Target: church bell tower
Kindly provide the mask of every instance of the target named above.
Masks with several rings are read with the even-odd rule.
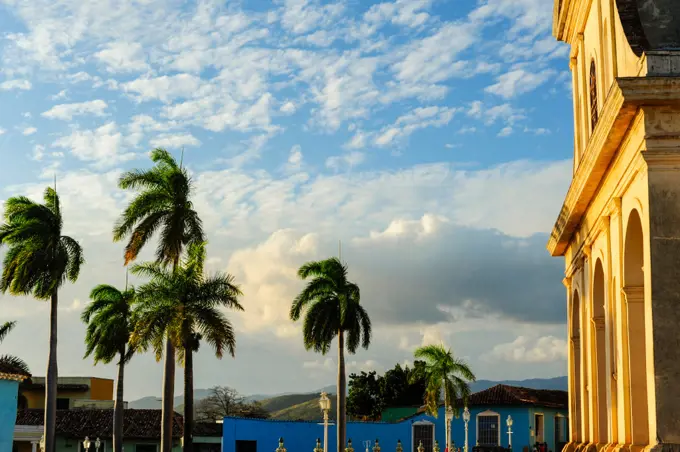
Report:
[[[631,451],[650,449],[680,452],[680,0],[554,0],[553,36],[570,45],[569,64],[572,76],[574,123],[574,156],[572,181],[547,246],[551,255],[565,257],[565,283],[568,299],[570,439],[565,451]]]

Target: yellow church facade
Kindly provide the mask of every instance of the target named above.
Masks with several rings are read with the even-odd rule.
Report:
[[[564,451],[638,451],[644,448],[680,452],[680,0],[554,0],[553,34],[571,46],[569,64],[572,75],[574,119],[574,155],[573,178],[547,247],[551,255],[564,257],[568,308],[569,352],[570,442]]]

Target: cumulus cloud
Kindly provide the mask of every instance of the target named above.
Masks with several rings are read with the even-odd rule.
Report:
[[[151,146],[155,147],[175,149],[185,146],[198,146],[202,143],[198,139],[189,133],[181,133],[177,134],[161,134],[151,140],[150,141]]]
[[[37,128],[33,127],[28,127],[24,129],[23,128],[22,134],[25,136],[29,136],[37,132]]]
[[[546,69],[537,73],[531,73],[521,69],[516,69],[499,76],[496,83],[487,87],[486,91],[504,98],[509,99],[528,92],[532,91],[542,85],[555,75],[555,71],[551,69]]]
[[[123,148],[123,135],[119,132],[115,122],[110,122],[94,130],[85,130],[75,129],[70,135],[61,137],[53,142],[52,145],[58,148],[66,149],[74,156],[83,161],[91,163],[95,166],[101,168],[107,167],[136,157],[136,154],[129,152],[125,152]]]
[[[566,340],[552,336],[538,337],[518,336],[513,342],[495,345],[491,352],[484,356],[485,359],[496,361],[500,360],[508,362],[519,363],[545,363],[557,361],[565,362],[567,357],[567,345]]]
[[[133,72],[144,71],[149,67],[146,63],[142,46],[139,42],[114,42],[107,44],[105,48],[93,55],[106,65],[108,72]]]
[[[106,102],[100,99],[78,103],[62,104],[53,106],[52,108],[42,113],[41,116],[52,119],[67,120],[71,120],[75,116],[87,115],[104,116],[108,105]]]
[[[1,83],[0,84],[0,90],[4,91],[17,90],[29,90],[33,87],[29,80],[21,79],[15,79],[13,80],[7,80]]]

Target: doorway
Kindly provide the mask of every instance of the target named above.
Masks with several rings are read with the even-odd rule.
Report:
[[[253,440],[235,440],[235,452],[257,452],[257,441]]]

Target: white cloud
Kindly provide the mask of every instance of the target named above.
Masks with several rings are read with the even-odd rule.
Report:
[[[368,135],[364,132],[358,130],[348,143],[345,144],[345,147],[349,149],[360,149],[366,146],[367,142]]]
[[[420,107],[400,117],[391,125],[384,128],[375,138],[374,143],[378,146],[390,146],[401,140],[406,138],[417,130],[429,127],[441,127],[446,125],[450,122],[457,110],[453,108],[447,107],[429,106],[431,107]]]
[[[513,342],[496,345],[490,353],[484,356],[485,359],[497,361],[502,360],[507,362],[524,363],[545,363],[557,361],[565,361],[567,356],[567,344],[565,340],[553,336],[537,337],[519,336]]]
[[[335,156],[329,157],[326,161],[326,167],[336,170],[340,170],[342,167],[346,167],[350,169],[361,164],[365,159],[365,154],[357,151],[353,151],[339,156]]]
[[[145,60],[144,53],[142,46],[139,42],[121,42],[110,42],[104,49],[96,53],[94,56],[105,64],[109,72],[136,72],[143,71],[149,68]]]
[[[502,97],[506,99],[509,99],[534,90],[550,79],[556,72],[551,69],[545,69],[538,73],[530,73],[522,69],[516,69],[499,76],[496,83],[485,88],[485,91]]]
[[[168,103],[177,98],[190,98],[196,96],[203,85],[200,78],[191,74],[179,74],[171,76],[166,75],[154,78],[142,77],[132,81],[121,84],[123,91],[137,94],[140,100],[147,101],[157,99],[163,102]]]
[[[281,17],[281,23],[284,28],[295,34],[302,34],[324,26],[332,24],[337,17],[342,13],[344,8],[341,3],[333,3],[321,5],[318,0],[284,0],[283,13]]]
[[[0,83],[0,90],[6,91],[13,90],[29,90],[33,87],[29,80],[21,79],[15,79],[13,80],[8,80]]]
[[[477,131],[476,127],[463,127],[457,131],[460,134],[471,134],[476,132]]]
[[[287,114],[294,114],[296,110],[296,106],[294,102],[290,101],[288,101],[282,105],[280,109],[281,112]]]
[[[173,149],[174,148],[180,148],[184,146],[198,146],[202,143],[198,139],[189,133],[180,133],[176,134],[162,134],[151,140],[150,141],[151,146],[156,147]]]
[[[122,146],[123,142],[122,134],[117,130],[116,122],[110,122],[94,130],[82,130],[76,129],[70,135],[61,137],[51,144],[54,146],[68,150],[77,158],[86,162],[91,162],[95,167],[102,168],[111,166],[121,162],[129,160],[136,157],[136,154],[124,151]]]
[[[498,134],[499,137],[506,137],[512,134],[513,133],[513,129],[511,126],[507,126],[503,128]]]
[[[32,159],[38,161],[44,160],[43,159],[45,155],[45,146],[41,145],[35,145],[33,150]]]
[[[29,136],[37,132],[37,128],[33,127],[26,127],[22,132],[23,135],[25,136]]]
[[[88,115],[89,114],[96,116],[104,116],[108,105],[106,102],[100,99],[78,103],[62,104],[53,106],[50,110],[43,112],[41,116],[52,119],[67,120],[72,120],[74,116]]]
[[[288,160],[288,169],[298,169],[302,166],[303,156],[300,145],[295,145],[291,148]]]
[[[65,89],[63,90],[62,90],[58,93],[50,97],[51,100],[58,100],[63,99],[67,97],[67,90]]]
[[[386,22],[407,27],[418,27],[426,23],[430,17],[426,11],[431,5],[431,0],[397,0],[394,2],[387,2],[374,5],[364,14],[364,19],[369,22],[379,25]]]
[[[1,126],[0,129],[0,135],[3,135],[5,132],[5,128],[4,130]]]

